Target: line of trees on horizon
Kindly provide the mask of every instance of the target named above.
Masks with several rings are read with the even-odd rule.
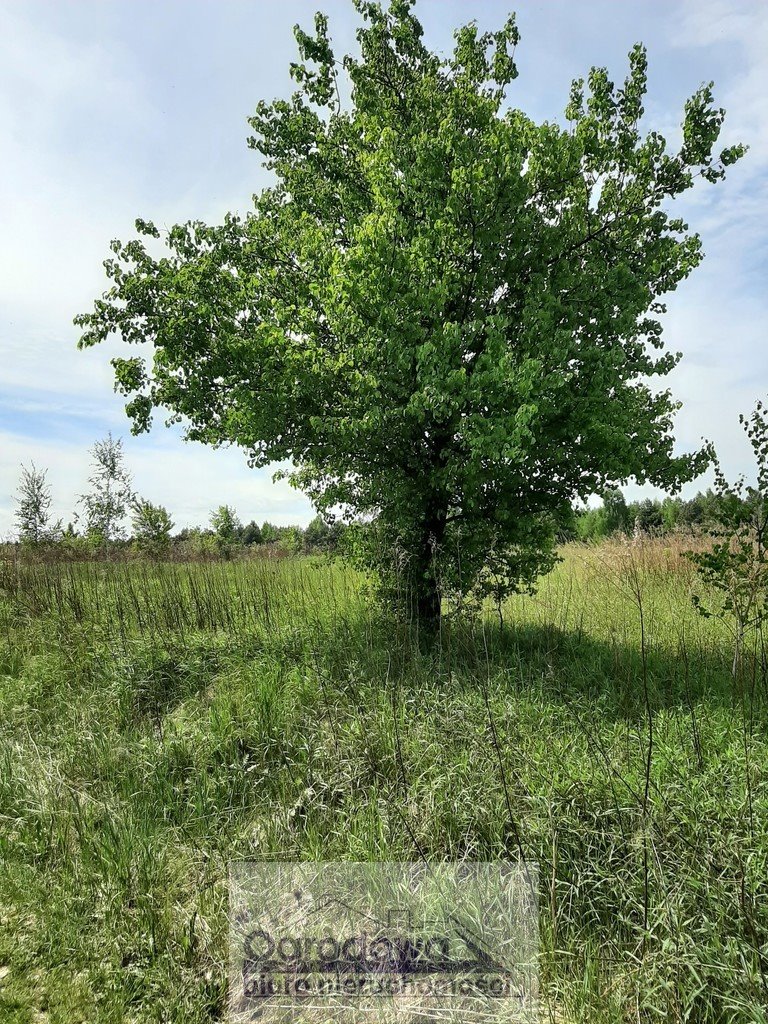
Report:
[[[603,492],[601,504],[595,507],[573,508],[571,517],[559,527],[560,540],[597,541],[621,534],[664,535],[676,532],[689,533],[709,530],[733,514],[733,502],[739,502],[746,508],[757,499],[751,491],[740,497],[732,493],[720,493],[710,488],[686,500],[679,497],[666,496],[661,499],[646,498],[628,502],[619,488],[608,488]]]
[[[18,541],[25,545],[53,547],[76,558],[105,553],[132,552],[153,557],[196,558],[229,558],[253,552],[287,555],[337,552],[348,528],[342,521],[329,522],[317,515],[306,527],[251,521],[243,523],[234,508],[224,503],[211,512],[208,524],[176,530],[169,509],[139,496],[134,490],[132,476],[126,466],[122,441],[109,435],[92,446],[89,489],[79,497],[77,515],[66,527],[52,515],[53,499],[46,471],[22,465],[15,514]],[[724,519],[724,502],[751,500],[706,490],[685,501],[679,497],[649,498],[628,502],[619,487],[604,490],[599,507],[572,507],[569,517],[558,526],[558,541],[596,542],[617,535],[660,535],[707,530]]]
[[[268,521],[243,523],[234,508],[224,503],[212,511],[206,525],[176,529],[168,508],[138,495],[134,489],[132,475],[126,466],[122,441],[109,435],[91,448],[91,470],[88,490],[79,496],[76,517],[65,526],[52,514],[53,498],[46,471],[22,464],[14,515],[18,543],[24,545],[57,549],[75,556],[95,555],[106,552],[132,551],[154,557],[234,557],[237,553],[257,548],[280,554],[331,553],[337,549],[345,527],[342,522],[328,522],[318,515],[305,528],[298,525],[278,526]]]

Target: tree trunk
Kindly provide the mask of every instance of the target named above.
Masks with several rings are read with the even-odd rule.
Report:
[[[437,560],[437,553],[445,535],[447,512],[445,508],[438,505],[431,508],[425,519],[421,534],[421,541],[413,559],[411,579],[412,594],[411,605],[419,629],[429,641],[439,634],[441,615],[441,598]]]
[[[427,636],[432,637],[439,633],[441,614],[441,598],[437,582],[433,575],[429,574],[421,581],[416,594],[415,607],[417,622],[419,627]]]

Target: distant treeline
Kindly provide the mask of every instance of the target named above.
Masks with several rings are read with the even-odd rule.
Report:
[[[122,442],[109,435],[91,448],[91,469],[87,491],[80,495],[75,520],[66,526],[53,515],[54,502],[46,471],[22,465],[15,506],[18,543],[42,553],[74,558],[139,554],[167,558],[236,557],[258,548],[272,555],[331,553],[337,549],[345,529],[343,523],[330,523],[318,516],[304,528],[297,525],[278,526],[266,521],[259,525],[254,519],[244,525],[232,507],[221,504],[211,515],[207,525],[176,531],[169,510],[141,496],[134,490],[132,474],[126,467]]]
[[[109,435],[91,448],[91,472],[86,493],[80,494],[76,519],[63,528],[62,521],[53,517],[53,496],[44,470],[22,466],[16,501],[17,537],[22,544],[76,558],[97,555],[144,554],[154,557],[185,559],[241,556],[258,552],[275,556],[335,552],[346,538],[354,547],[354,535],[343,522],[328,522],[319,516],[303,528],[297,525],[278,526],[267,521],[242,523],[233,507],[221,505],[211,513],[208,524],[176,531],[169,510],[142,497],[134,490],[132,476],[125,464],[122,442]],[[558,540],[595,541],[618,534],[660,535],[676,531],[708,530],[759,498],[751,489],[741,492],[723,487],[718,493],[710,489],[688,500],[673,497],[627,502],[619,488],[605,489],[600,507],[571,507],[558,526]]]
[[[183,528],[174,534],[170,518],[161,517],[159,522],[147,522],[161,507],[139,508],[139,514],[132,517],[133,529],[107,539],[100,533],[86,529],[79,531],[72,523],[35,541],[22,533],[18,539],[22,545],[35,547],[50,554],[79,559],[108,554],[110,558],[143,554],[175,560],[202,560],[245,557],[255,554],[274,557],[304,554],[328,554],[336,552],[347,527],[341,522],[329,524],[318,516],[305,527],[297,525],[278,526],[266,520],[260,525],[254,519],[243,525],[233,508],[222,506],[211,514],[209,525]]]
[[[601,505],[593,508],[573,509],[571,515],[560,529],[560,540],[595,541],[617,534],[663,535],[674,532],[694,532],[708,529],[724,521],[726,514],[732,514],[734,502],[747,507],[754,499],[753,495],[742,498],[735,494],[719,494],[709,489],[687,500],[676,497],[666,497],[662,500],[644,499],[628,503],[619,488],[609,488],[604,491]]]
[[[170,546],[180,548],[185,548],[192,552],[219,554],[223,553],[236,554],[238,550],[261,549],[283,554],[320,553],[331,553],[337,550],[346,528],[345,523],[337,522],[330,524],[317,515],[305,528],[297,525],[277,526],[266,520],[261,526],[254,520],[242,525],[233,509],[222,505],[211,517],[211,526],[206,528],[185,528],[170,537]]]
[[[347,527],[341,522],[329,524],[318,516],[305,527],[296,525],[278,526],[266,521],[260,525],[255,520],[242,524],[233,509],[223,506],[212,514],[210,526],[184,528],[175,533],[161,529],[146,530],[140,528],[106,540],[99,534],[85,530],[79,532],[72,522],[65,528],[36,540],[20,535],[19,543],[49,554],[77,560],[105,555],[114,558],[148,555],[173,560],[202,560],[246,557],[256,554],[273,557],[304,554],[330,554],[336,552]]]

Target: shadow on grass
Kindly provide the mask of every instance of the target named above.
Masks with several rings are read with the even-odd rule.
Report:
[[[338,681],[356,678],[391,683],[406,688],[419,681],[425,694],[434,688],[459,692],[490,683],[495,693],[501,689],[511,695],[534,697],[563,704],[594,705],[600,714],[615,719],[636,719],[651,710],[685,710],[698,705],[725,708],[744,702],[753,711],[768,704],[768,679],[757,655],[746,656],[738,681],[731,675],[731,656],[725,645],[650,646],[643,652],[639,643],[605,642],[577,629],[567,630],[551,625],[454,622],[445,624],[433,647],[426,649],[416,631],[381,620],[358,632],[350,630],[343,638],[315,637],[313,652],[322,654],[326,677]],[[291,660],[305,657],[295,649],[290,651]]]
[[[730,707],[738,697],[739,691],[755,699],[765,694],[766,682],[755,659],[746,661],[739,684],[734,683],[729,655],[724,649],[650,647],[643,653],[641,647],[618,642],[606,643],[577,630],[564,630],[558,627],[527,624],[500,628],[497,624],[486,630],[487,667],[491,675],[505,675],[510,691],[519,692],[534,689],[551,699],[596,702],[602,712],[621,717],[636,717],[650,704],[654,710],[686,707],[696,703]]]

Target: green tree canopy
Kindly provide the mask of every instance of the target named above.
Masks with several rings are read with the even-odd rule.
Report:
[[[22,541],[35,544],[45,541],[55,541],[61,537],[61,519],[52,524],[50,511],[52,503],[51,488],[47,481],[47,470],[39,470],[32,464],[30,468],[21,465],[21,476],[16,501],[15,521],[18,527],[19,536]]]
[[[261,528],[261,532],[262,542],[268,544],[277,541],[279,537],[279,529],[268,521],[265,521]]]
[[[326,550],[332,545],[332,535],[330,527],[322,516],[316,516],[307,526],[304,532],[304,542],[308,550]]]
[[[663,516],[660,505],[652,499],[648,498],[643,500],[638,504],[635,519],[635,528],[645,533],[652,533],[661,530],[663,526]]]
[[[125,534],[123,521],[135,497],[133,489],[132,476],[126,466],[122,440],[113,438],[111,432],[103,440],[95,442],[91,450],[92,472],[89,478],[90,492],[79,497],[84,513],[86,535],[98,543],[106,543],[123,538]]]
[[[673,489],[702,470],[709,454],[673,455],[672,417],[677,405],[651,381],[670,372],[679,356],[662,351],[660,296],[673,290],[701,260],[699,238],[669,212],[669,202],[701,180],[716,181],[742,153],[741,146],[714,152],[725,113],[713,104],[712,85],[703,85],[684,106],[682,147],[672,153],[659,132],[641,130],[647,57],[641,45],[631,49],[627,80],[616,88],[602,67],[573,84],[564,123],[537,123],[514,106],[516,27],[513,17],[494,33],[481,34],[473,23],[457,30],[453,55],[441,57],[427,49],[411,0],[381,4],[357,0],[359,54],[336,60],[325,15],[317,14],[313,34],[295,28],[300,60],[290,67],[298,88],[291,98],[257,105],[251,142],[275,177],[245,216],[228,215],[219,226],[193,221],[167,230],[162,256],[155,243],[114,241],[106,269],[112,284],[91,313],[77,317],[85,346],[119,334],[126,343],[150,346],[153,356],[112,360],[136,431],[149,429],[153,409],[163,407],[198,441],[241,445],[255,466],[292,459],[292,478],[323,510],[337,506],[375,521],[385,556],[412,593],[421,618],[438,617],[441,591],[466,590],[490,580],[494,592],[528,586],[551,563],[553,530],[571,501],[632,478]],[[151,222],[138,220],[138,235],[155,240],[161,235]]]
[[[602,494],[606,533],[611,533],[628,530],[630,526],[630,517],[626,501],[620,489],[608,487]]]
[[[243,527],[241,538],[244,545],[248,546],[261,544],[263,540],[261,529],[255,521],[251,520],[248,524]]]
[[[139,549],[157,556],[164,554],[170,546],[171,535],[174,525],[168,510],[163,505],[155,504],[140,497],[135,497],[131,505],[131,514],[134,539]]]
[[[211,526],[219,542],[224,545],[231,545],[237,543],[243,528],[240,520],[235,510],[227,505],[222,505],[211,514],[210,520]]]

